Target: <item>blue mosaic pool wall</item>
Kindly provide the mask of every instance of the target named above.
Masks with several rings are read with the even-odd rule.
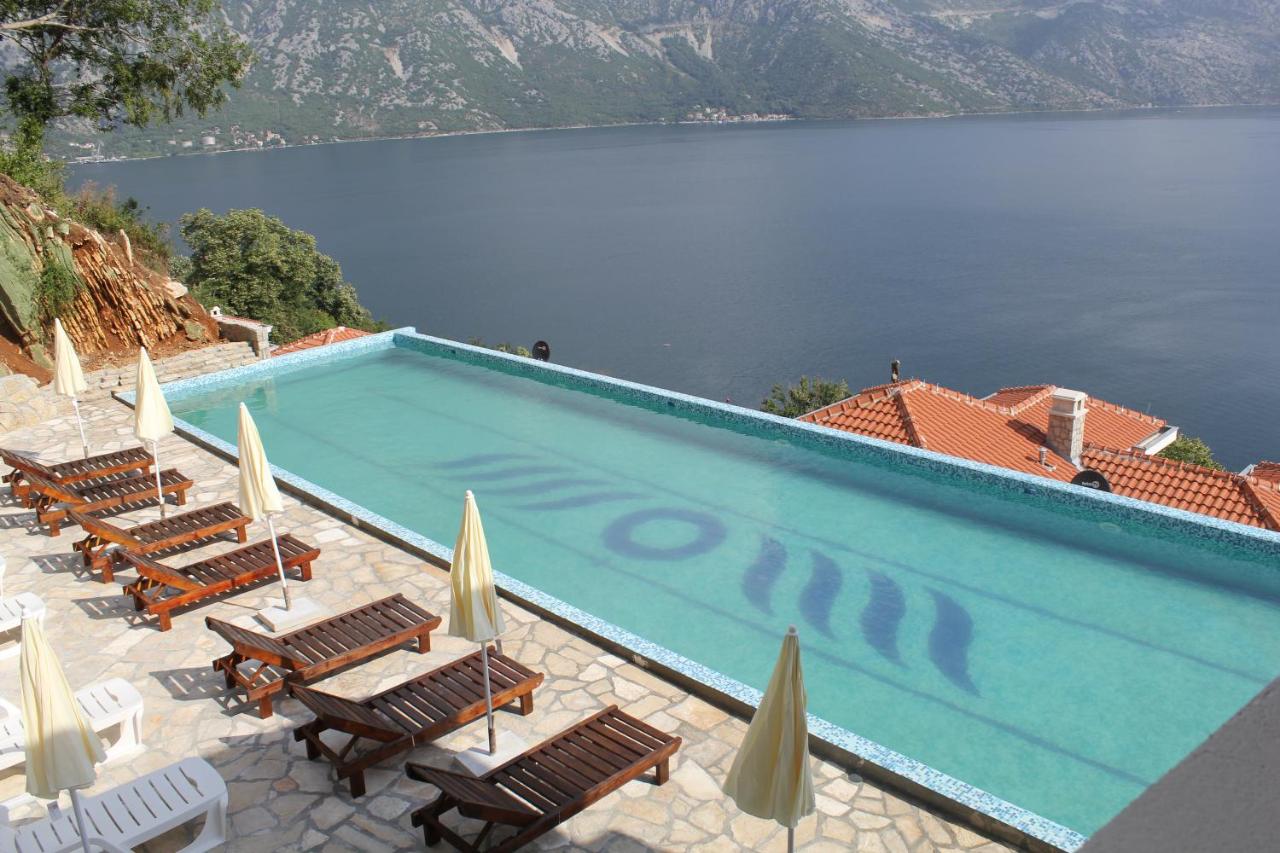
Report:
[[[401,347],[464,361],[731,429],[788,441],[859,462],[892,467],[950,484],[1006,494],[1020,501],[1099,521],[1133,521],[1151,536],[1182,535],[1273,566],[1280,560],[1280,535],[1258,529],[903,446],[786,419],[730,405],[419,334],[412,329],[400,329],[165,385],[165,393],[171,400],[336,361],[366,352]],[[911,793],[942,805],[945,810],[984,831],[1034,846],[1074,851],[1087,839],[1082,835],[811,714],[810,732],[836,749],[904,781]],[[499,572],[496,579],[504,594],[627,651],[639,661],[648,661],[733,702],[754,707],[762,696],[758,691]],[[273,466],[275,475],[287,489],[365,529],[447,565],[452,560],[452,550],[287,471]],[[179,420],[180,432],[234,461],[237,448],[215,436]],[[131,393],[118,397],[132,403]]]

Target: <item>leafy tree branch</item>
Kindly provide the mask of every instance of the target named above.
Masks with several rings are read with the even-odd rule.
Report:
[[[226,84],[239,85],[251,59],[249,48],[216,17],[220,7],[215,0],[0,0],[0,40],[13,45],[25,58],[4,79],[6,102],[20,129],[19,145],[39,141],[50,122],[69,116],[93,119],[108,127],[121,123],[143,126],[158,118],[167,122],[191,109],[202,115],[226,102]]]
[[[852,394],[846,380],[832,381],[802,376],[797,384],[787,387],[780,384],[773,386],[770,396],[761,403],[761,409],[766,412],[784,417],[794,418],[847,398]]]

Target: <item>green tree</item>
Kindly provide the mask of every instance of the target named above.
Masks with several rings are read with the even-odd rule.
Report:
[[[202,115],[226,101],[225,84],[239,85],[250,60],[250,49],[222,23],[219,0],[0,0],[0,46],[5,49],[4,98],[12,133],[8,145],[0,149],[0,171],[37,192],[49,204],[76,217],[86,225],[110,232],[123,229],[140,249],[144,263],[163,272],[171,255],[164,227],[147,224],[141,208],[131,199],[118,203],[112,194],[86,190],[71,199],[64,193],[62,166],[43,155],[44,134],[49,124],[65,116],[96,120],[105,130],[123,124],[142,126],[157,118],[168,121],[190,109]]]
[[[143,127],[157,117],[168,121],[190,109],[202,115],[226,102],[225,84],[239,85],[251,57],[250,49],[223,24],[219,0],[0,0],[0,40],[11,44],[16,59],[4,81],[8,107],[18,122],[14,148],[38,153],[46,126],[60,118],[72,116],[96,120],[107,127],[122,123]]]
[[[1215,470],[1225,470],[1224,466],[1215,460],[1209,447],[1201,438],[1181,435],[1157,455],[1161,457],[1177,461],[1191,463]]]
[[[359,303],[354,286],[344,280],[338,263],[317,249],[315,237],[305,232],[289,229],[283,222],[258,210],[233,210],[221,217],[204,208],[180,219],[181,234],[192,251],[189,264],[180,265],[187,274],[186,282],[198,299],[207,306],[220,305],[229,312],[273,324],[272,339],[281,344],[337,325],[373,330],[378,327],[367,310]]]
[[[774,385],[770,394],[761,404],[762,411],[781,416],[794,418],[844,399],[852,395],[846,380],[833,381],[802,376],[797,384],[787,387],[780,384]]]

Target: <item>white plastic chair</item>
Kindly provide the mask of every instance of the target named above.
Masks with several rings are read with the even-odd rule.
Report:
[[[33,593],[21,593],[11,598],[5,598],[3,592],[3,583],[6,566],[4,558],[0,555],[0,636],[16,634],[20,631],[22,619],[26,616],[37,618],[43,623],[46,608],[44,602]],[[13,642],[0,650],[0,661],[19,654],[21,648],[20,635],[12,637]]]
[[[106,747],[106,760],[110,761],[131,757],[144,749],[141,737],[143,699],[136,689],[124,679],[116,678],[86,687],[75,694],[89,726],[100,735],[107,734],[113,728],[118,727],[118,734]],[[19,708],[0,697],[0,766],[0,771],[24,763],[25,735]]]
[[[92,844],[109,851],[120,849],[130,850],[184,823],[205,816],[204,827],[192,843],[179,853],[203,853],[226,842],[226,815],[228,796],[225,782],[212,766],[201,758],[187,758],[182,761],[81,801]],[[70,853],[80,849],[79,834],[72,814],[61,813],[56,817],[14,827],[0,825],[0,853]]]
[[[108,740],[106,747],[106,762],[129,758],[144,750],[141,735],[143,707],[143,699],[136,689],[125,680],[117,678],[90,686],[77,692],[76,697],[91,729]],[[25,739],[20,710],[10,702],[0,698],[0,771],[20,766],[25,762]],[[17,808],[35,801],[32,796],[24,792],[0,802],[0,819],[4,819]]]

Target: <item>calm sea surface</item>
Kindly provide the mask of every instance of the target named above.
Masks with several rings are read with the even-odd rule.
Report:
[[[982,396],[1002,386],[1052,382],[1156,414],[1207,440],[1230,468],[1280,453],[1280,111],[1207,111],[710,127],[632,127],[362,143],[77,167],[73,179],[113,184],[168,222],[190,210],[258,207],[316,236],[379,318],[441,336],[517,342],[550,341],[555,361],[678,390],[754,406],[773,384],[805,373],[847,378],[853,388],[887,382],[889,360],[902,359],[904,372]]]

